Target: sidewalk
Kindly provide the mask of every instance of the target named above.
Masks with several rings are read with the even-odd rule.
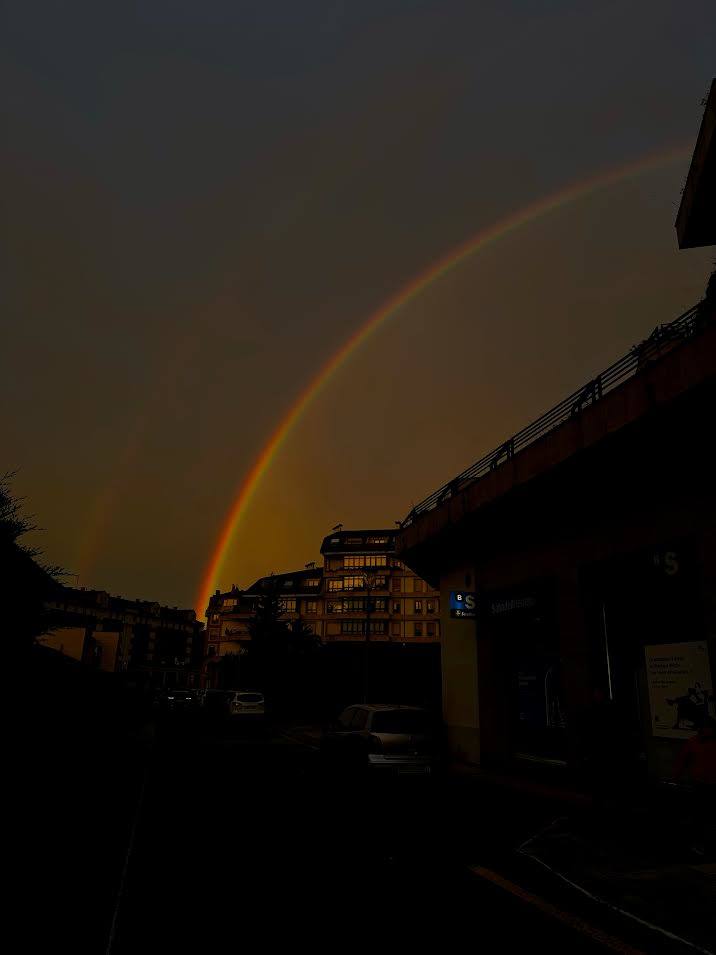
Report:
[[[591,813],[558,818],[547,828],[530,839],[519,848],[520,853],[583,894],[658,931],[662,936],[673,937],[702,952],[712,952],[716,936],[716,863],[692,852],[686,839],[680,839],[667,831],[671,821],[653,810],[631,811],[598,822]]]
[[[535,827],[535,832],[520,845],[513,847],[517,857],[527,861],[545,892],[565,888],[653,931],[664,944],[673,943],[678,949],[709,953],[716,951],[716,858],[693,850],[692,795],[683,788],[663,786],[645,790],[637,805],[598,812],[590,795],[571,785],[568,777],[553,784],[514,773],[500,773],[473,767],[459,767],[456,774],[488,789],[508,793],[513,807],[515,798],[523,797],[526,810],[538,799],[551,809],[554,817],[549,825]]]

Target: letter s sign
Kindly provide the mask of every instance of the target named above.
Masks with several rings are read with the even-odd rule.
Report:
[[[475,610],[475,598],[473,594],[469,593],[465,595],[464,600],[466,610],[471,611]]]
[[[671,550],[664,553],[664,559],[663,564],[665,573],[669,576],[673,576],[677,574],[679,570],[679,563],[677,554]]]

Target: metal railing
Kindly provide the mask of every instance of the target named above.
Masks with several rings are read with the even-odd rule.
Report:
[[[578,414],[586,407],[599,401],[604,395],[635,375],[650,363],[697,333],[705,325],[706,313],[701,302],[670,323],[657,326],[647,339],[631,348],[629,352],[575,392],[477,461],[471,466],[413,507],[403,521],[397,522],[401,528],[408,526],[419,516],[433,509],[513,458],[515,454],[531,445]]]

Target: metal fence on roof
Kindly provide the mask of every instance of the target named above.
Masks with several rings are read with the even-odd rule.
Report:
[[[696,305],[671,322],[656,327],[650,336],[594,378],[521,430],[413,507],[404,520],[398,524],[402,527],[408,526],[419,516],[426,513],[513,458],[515,454],[531,445],[581,412],[586,407],[597,402],[607,393],[638,373],[645,367],[698,332],[705,321],[705,313],[701,305]]]

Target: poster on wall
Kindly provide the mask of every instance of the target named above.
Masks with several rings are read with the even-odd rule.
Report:
[[[713,687],[707,645],[705,641],[696,641],[683,643],[650,645],[645,647],[646,668],[652,724],[652,731],[654,736],[684,739],[694,735],[703,719],[715,716]]]

